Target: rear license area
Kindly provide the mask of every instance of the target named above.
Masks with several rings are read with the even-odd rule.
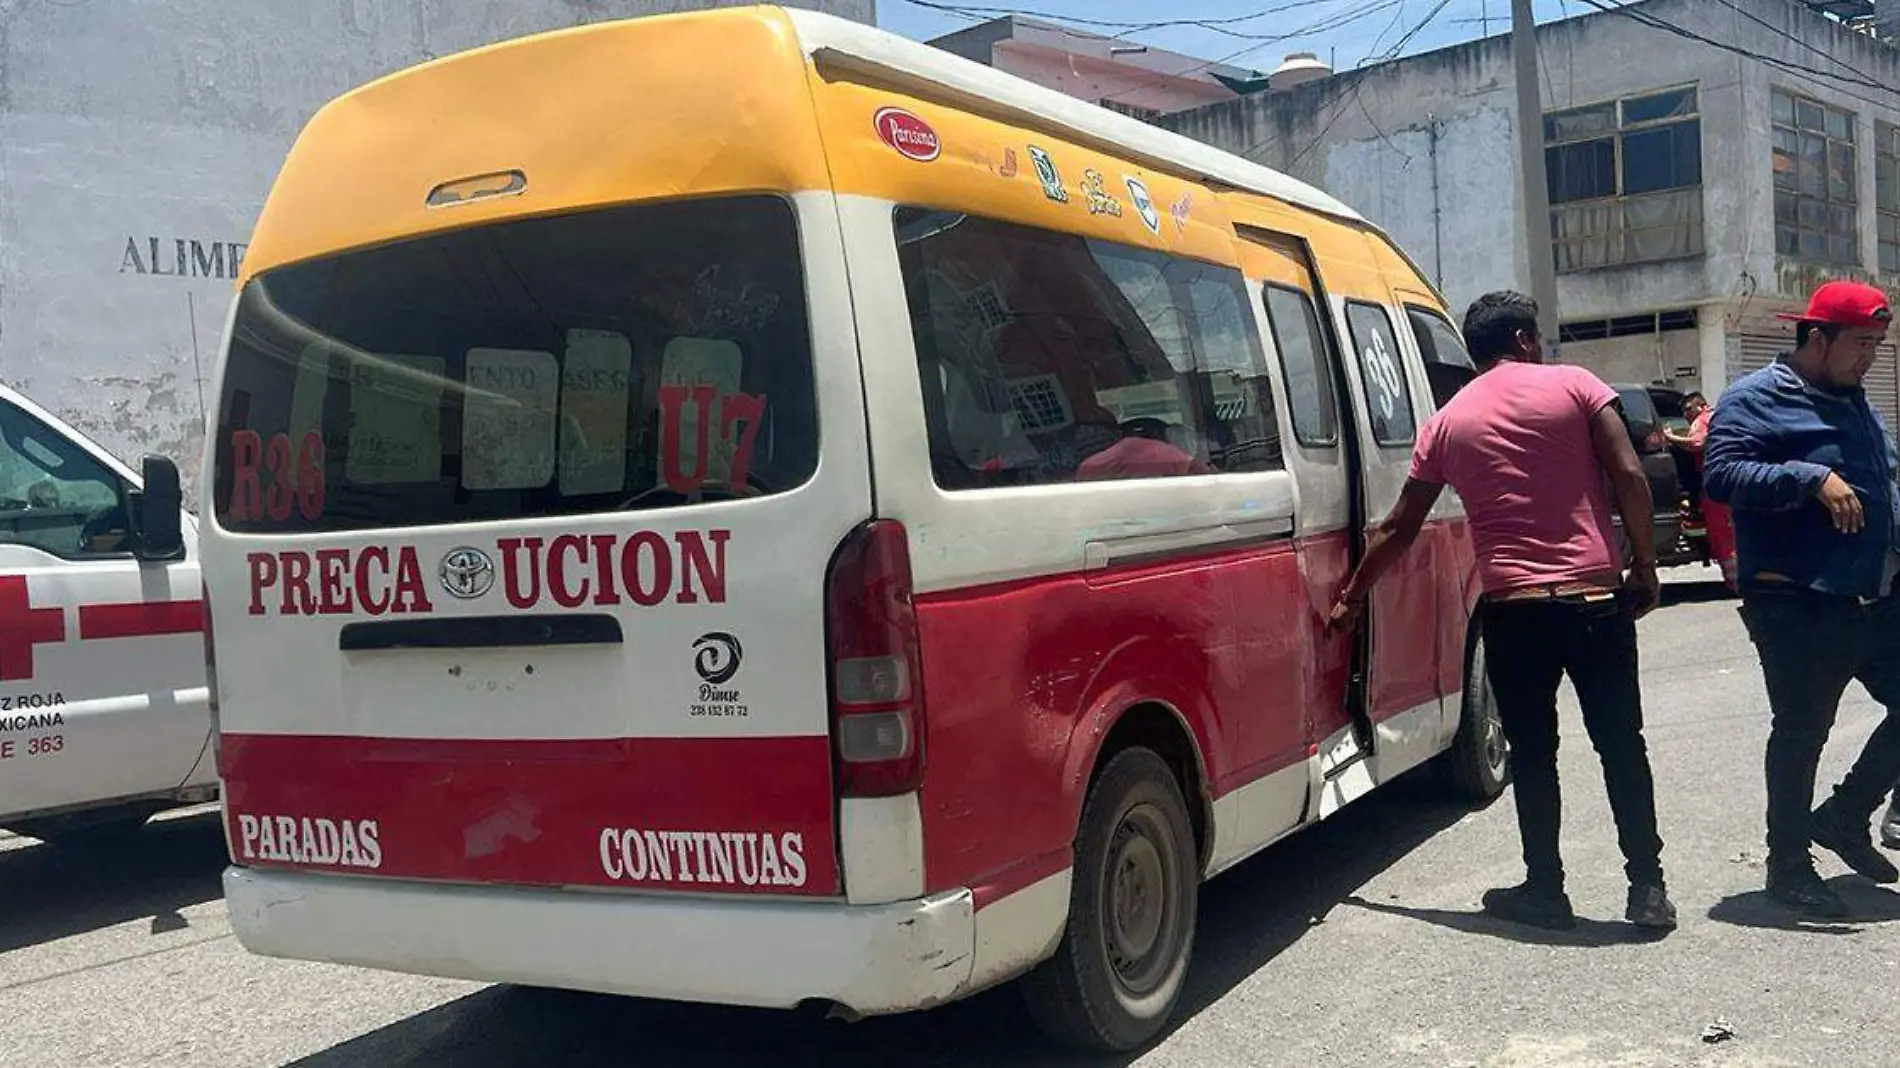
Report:
[[[400,878],[531,885],[587,885],[699,891],[828,894],[837,889],[830,816],[827,738],[643,739],[553,741],[439,740],[241,735],[224,739],[223,758],[231,784],[226,803],[234,857],[247,866],[314,868]]]

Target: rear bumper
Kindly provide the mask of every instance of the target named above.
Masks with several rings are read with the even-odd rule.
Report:
[[[786,1009],[819,998],[867,1015],[923,1008],[953,999],[970,988],[976,953],[974,905],[968,889],[888,905],[852,906],[837,903],[699,899],[518,888],[466,887],[229,867],[223,881],[232,927],[242,946],[259,955],[347,964],[417,974],[688,1001]]]

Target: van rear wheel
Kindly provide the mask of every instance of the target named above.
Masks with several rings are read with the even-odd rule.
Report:
[[[1114,755],[1090,789],[1079,824],[1067,927],[1055,956],[1024,977],[1023,990],[1031,1014],[1053,1039],[1085,1049],[1118,1052],[1133,1049],[1159,1034],[1179,1000],[1189,963],[1197,914],[1198,873],[1192,827],[1181,788],[1167,764],[1150,749],[1136,747]]]
[[[1451,792],[1461,800],[1473,803],[1485,803],[1500,795],[1509,778],[1509,746],[1505,737],[1495,695],[1488,676],[1484,640],[1481,633],[1473,639],[1463,694],[1463,706],[1460,724],[1451,748],[1440,756],[1440,769]]]

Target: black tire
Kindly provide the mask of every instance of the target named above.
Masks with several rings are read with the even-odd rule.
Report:
[[[1071,898],[1065,933],[1055,955],[1024,977],[1022,988],[1030,1013],[1045,1032],[1058,1041],[1092,1051],[1123,1052],[1147,1043],[1165,1027],[1181,995],[1190,960],[1197,914],[1199,878],[1198,856],[1186,801],[1169,765],[1150,749],[1133,747],[1114,755],[1093,784],[1083,808],[1076,843]]]
[[[1451,794],[1463,801],[1480,805],[1496,798],[1509,781],[1509,747],[1504,735],[1493,690],[1486,669],[1484,639],[1480,631],[1474,635],[1468,660],[1459,729],[1451,747],[1439,759],[1444,780]]]

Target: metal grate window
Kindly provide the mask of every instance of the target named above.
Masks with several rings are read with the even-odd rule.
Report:
[[[1876,201],[1878,233],[1878,265],[1881,272],[1887,274],[1900,274],[1900,126],[1886,123],[1875,123]]]
[[[1058,377],[1051,373],[1014,380],[1007,384],[1012,405],[1025,430],[1032,432],[1052,431],[1069,426],[1074,420]]]
[[[1548,189],[1552,212],[1553,253],[1558,271],[1575,271],[1696,256],[1703,253],[1701,133],[1697,89],[1691,85],[1544,115]]]
[[[1853,266],[1860,265],[1858,221],[1856,122],[1853,114],[1777,88],[1772,95],[1774,194],[1777,254],[1808,262]]]
[[[1696,310],[1690,308],[1605,319],[1577,320],[1560,323],[1559,343],[1578,342],[1647,335],[1697,329]]]

